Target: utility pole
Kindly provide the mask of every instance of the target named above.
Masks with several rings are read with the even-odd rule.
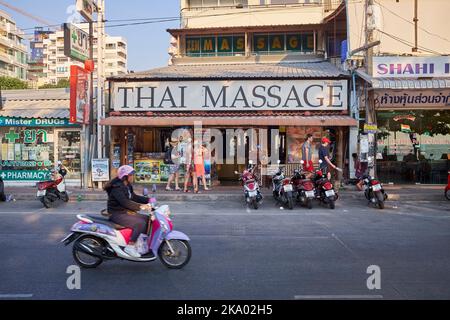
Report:
[[[412,52],[418,52],[418,0],[415,0],[414,3],[414,19],[413,17],[415,32],[415,45],[413,49],[412,47]]]
[[[105,155],[104,144],[105,146],[105,140],[104,127],[100,124],[100,120],[105,117],[104,102],[104,76],[105,78],[104,69],[104,53],[105,33],[104,29],[105,11],[105,0],[99,0],[97,3],[97,61],[97,132],[97,158],[102,159]],[[98,188],[101,189],[102,187],[102,182],[98,182]]]
[[[366,69],[366,73],[371,76],[373,75],[373,46],[368,45],[373,42],[373,0],[365,0],[365,46],[369,48],[366,52],[365,63]],[[374,94],[373,89],[368,86],[367,81],[366,83],[367,97],[366,101],[365,124],[376,124],[376,118],[374,102]],[[369,151],[368,155],[369,173],[371,176],[375,176],[376,170],[376,134],[372,133],[368,133]]]

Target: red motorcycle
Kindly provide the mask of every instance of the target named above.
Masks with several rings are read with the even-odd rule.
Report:
[[[315,184],[316,190],[316,198],[320,200],[323,203],[329,206],[330,209],[335,209],[335,202],[338,198],[338,194],[334,189],[333,184],[328,180],[327,175],[322,172],[323,171],[319,169],[315,171],[313,180]],[[321,163],[320,159],[318,163]]]
[[[62,165],[59,160],[56,168],[52,170],[52,180],[40,182],[39,181],[36,185],[38,189],[37,193],[37,197],[47,209],[55,206],[59,199],[65,202],[69,202],[69,197],[66,191],[66,186],[64,177],[67,173],[67,171]]]
[[[445,188],[445,197],[448,198],[446,199],[450,201],[450,171],[448,171],[448,182],[446,187]]]
[[[254,172],[256,167],[253,164],[251,160],[250,160],[248,168],[241,174],[235,170],[235,173],[240,175],[239,181],[241,181],[244,188],[244,192],[245,202],[252,205],[255,210],[258,209],[259,205],[262,201],[262,195],[260,191],[259,183],[258,182],[258,178]]]
[[[309,207],[307,208],[312,210],[312,203],[315,198],[316,193],[314,184],[311,179],[307,179],[304,171],[301,169],[299,170],[295,170],[291,181],[294,187],[294,194],[298,202],[303,206]],[[303,164],[303,160],[301,163]]]

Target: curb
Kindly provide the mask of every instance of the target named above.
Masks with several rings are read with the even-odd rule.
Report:
[[[196,201],[227,201],[240,200],[242,196],[240,193],[222,193],[218,194],[156,194],[157,201],[175,201],[179,202]],[[418,201],[441,201],[445,202],[446,200],[443,193],[439,192],[439,193],[412,194],[406,193],[392,193],[388,192],[388,201],[409,201],[413,202]],[[82,201],[107,201],[107,197],[106,194],[81,194],[72,192],[68,194],[71,202]],[[339,194],[342,199],[350,198],[353,199],[363,199],[364,195],[359,192],[349,191],[351,192],[341,191]],[[27,194],[21,193],[14,197],[17,200],[28,200],[30,201],[37,200],[35,194]],[[263,193],[264,198],[271,198],[271,193]]]

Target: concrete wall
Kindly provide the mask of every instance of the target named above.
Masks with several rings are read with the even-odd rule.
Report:
[[[375,47],[374,54],[395,54],[412,53],[411,49],[414,45],[414,25],[413,21],[414,13],[414,0],[374,0],[375,6],[374,14],[375,13],[377,29],[374,33],[374,40],[380,40],[382,45]],[[448,26],[448,14],[450,11],[450,0],[418,0],[418,24],[419,28],[418,37],[418,41],[419,47],[423,47],[440,54],[450,54],[450,29]],[[352,50],[362,46],[365,40],[364,29],[364,0],[357,1],[348,1],[349,37],[349,49]],[[411,45],[404,44],[390,37],[382,32],[392,35],[410,43]],[[427,55],[434,54],[423,50],[419,49],[418,55]]]

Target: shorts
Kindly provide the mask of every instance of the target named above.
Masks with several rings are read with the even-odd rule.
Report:
[[[176,164],[171,164],[169,167],[169,172],[170,174],[174,174],[178,172],[180,168],[180,165]]]

